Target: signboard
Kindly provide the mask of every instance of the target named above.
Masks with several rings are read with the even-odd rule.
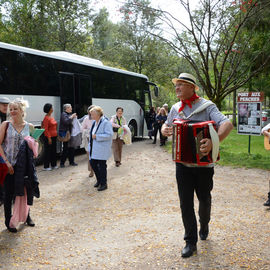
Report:
[[[244,92],[242,93],[238,93],[237,107],[238,111],[238,134],[253,135],[260,135],[261,131],[261,119],[262,103],[264,96],[263,97],[263,92]]]

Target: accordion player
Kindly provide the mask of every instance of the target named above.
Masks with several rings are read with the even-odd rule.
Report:
[[[202,122],[198,121],[184,120],[175,119],[173,122],[173,130],[172,149],[172,153],[173,161],[180,163],[184,163],[195,164],[202,166],[210,164],[215,162],[219,160],[219,139],[218,135],[216,131],[216,125],[214,121],[206,121]],[[200,141],[205,138],[210,138],[212,141],[212,150],[209,154],[205,156],[201,153],[200,148],[201,144]]]

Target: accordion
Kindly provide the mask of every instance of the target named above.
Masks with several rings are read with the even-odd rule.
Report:
[[[216,132],[216,125],[214,121],[208,121],[202,122],[187,120],[181,120],[175,119],[173,123],[173,130],[172,153],[173,161],[181,163],[186,163],[202,165],[206,165],[215,162],[219,159],[218,148],[219,150],[219,141],[218,136]],[[212,150],[209,154],[205,156],[201,153],[200,148],[201,144],[200,141],[205,138],[209,138],[212,139]]]

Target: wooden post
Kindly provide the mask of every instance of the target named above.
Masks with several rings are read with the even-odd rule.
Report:
[[[237,90],[233,91],[233,126],[236,127],[236,103],[237,105],[236,101],[236,97],[237,99],[236,95],[236,91]]]

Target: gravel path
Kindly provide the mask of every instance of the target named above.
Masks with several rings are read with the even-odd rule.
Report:
[[[216,166],[214,182],[212,215],[209,238],[205,241],[199,241],[197,255],[186,259],[181,258],[181,250],[184,245],[182,224],[175,178],[175,168],[170,155],[157,145],[152,145],[150,140],[144,140],[123,148],[123,166],[115,168],[112,159],[108,163],[108,190],[98,193],[94,187],[95,179],[88,177],[86,155],[76,156],[79,167],[69,167],[50,172],[43,172],[41,166],[37,168],[40,182],[41,198],[36,200],[31,210],[31,215],[37,226],[33,228],[22,225],[18,234],[9,233],[4,226],[3,207],[0,208],[0,269],[92,269],[96,270],[103,269],[220,269],[270,269],[270,209],[263,206],[268,190],[269,173],[263,170],[239,169]],[[198,208],[197,199],[194,207]]]

